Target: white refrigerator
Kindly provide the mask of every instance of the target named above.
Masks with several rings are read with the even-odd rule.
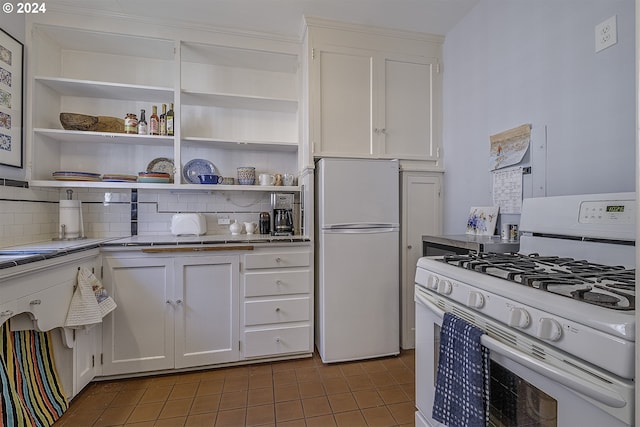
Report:
[[[316,345],[323,362],[327,363],[371,358],[399,354],[399,169],[397,160],[322,159],[317,162],[316,177],[316,330],[315,337]]]

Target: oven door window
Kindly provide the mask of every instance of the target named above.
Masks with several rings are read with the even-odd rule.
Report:
[[[490,403],[489,426],[496,427],[520,427],[525,426],[548,427],[557,427],[558,408],[556,400],[506,368],[492,360],[490,366]],[[433,376],[435,389],[435,380],[437,376],[437,367],[439,362],[440,328],[439,324],[434,324],[434,371]]]

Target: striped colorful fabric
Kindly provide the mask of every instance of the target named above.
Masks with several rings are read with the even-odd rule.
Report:
[[[1,388],[0,405],[1,426],[11,427],[16,426],[50,426],[68,409],[68,403],[57,373],[49,332],[25,331],[10,332],[7,321],[0,328],[0,372]]]

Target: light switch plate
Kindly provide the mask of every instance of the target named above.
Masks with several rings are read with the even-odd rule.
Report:
[[[617,43],[617,37],[616,14],[610,18],[595,26],[595,52],[598,52]]]

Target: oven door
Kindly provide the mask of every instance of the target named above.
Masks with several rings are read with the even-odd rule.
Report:
[[[600,383],[569,372],[564,372],[495,339],[485,335],[481,342],[491,352],[490,413],[490,426],[511,426],[534,425],[547,427],[558,426],[627,426],[633,423],[633,389],[631,385],[617,389],[603,378]],[[416,312],[416,397],[416,426],[443,426],[438,422],[433,420],[431,416],[435,390],[440,339],[440,330],[444,313],[434,302],[429,290],[416,286],[415,292]],[[459,313],[468,312],[476,318],[480,315],[458,304]]]

